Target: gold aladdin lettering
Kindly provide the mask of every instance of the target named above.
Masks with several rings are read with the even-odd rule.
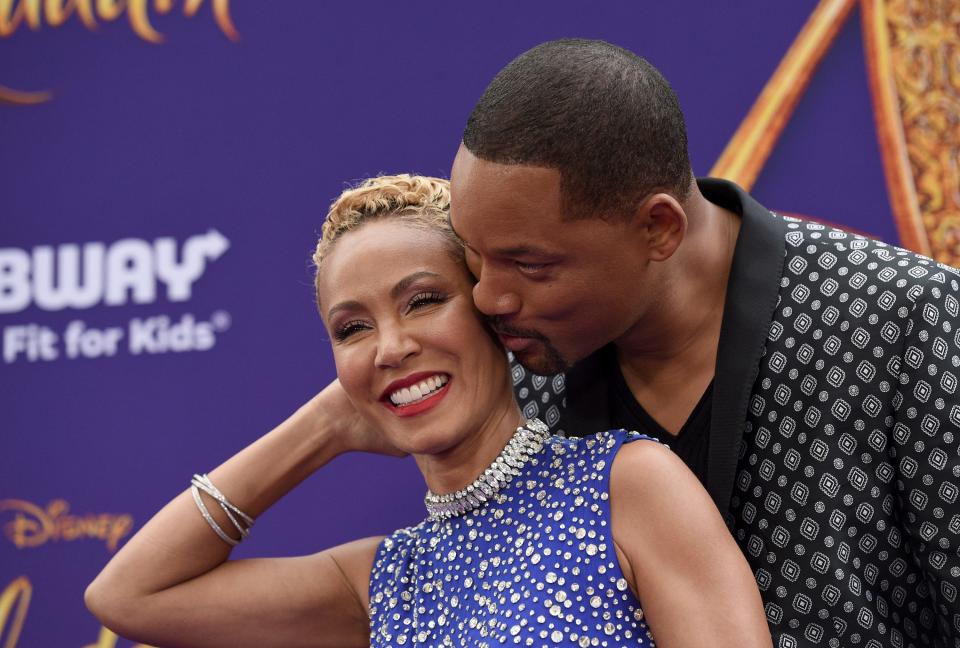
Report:
[[[27,501],[12,499],[0,500],[0,513],[11,510],[14,514],[14,518],[4,525],[4,533],[18,549],[36,547],[52,541],[73,541],[85,538],[92,538],[104,541],[109,551],[115,551],[119,542],[133,529],[133,520],[130,515],[96,514],[88,514],[81,516],[69,514],[70,505],[62,499],[52,500],[45,509]]]
[[[33,588],[29,579],[25,576],[20,576],[12,581],[0,594],[0,644],[5,648],[16,648],[24,625],[32,596]],[[96,643],[88,644],[83,648],[116,648],[118,636],[102,626]],[[136,644],[132,648],[152,648],[144,644]]]
[[[101,22],[113,22],[125,14],[134,33],[142,39],[151,43],[158,44],[164,42],[164,36],[155,29],[151,21],[151,14],[163,15],[171,13],[177,0],[0,0],[0,38],[11,37],[23,24],[33,31],[39,30],[45,24],[54,28],[60,27],[75,15],[88,30],[96,30]],[[215,20],[222,33],[235,43],[240,37],[230,15],[230,0],[211,0]],[[50,98],[50,92],[27,92],[10,89],[0,85],[0,102],[24,105],[42,103]],[[183,14],[188,18],[195,16],[205,0],[183,0]]]

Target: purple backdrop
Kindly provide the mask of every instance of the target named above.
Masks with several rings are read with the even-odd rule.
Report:
[[[150,8],[150,21],[166,40],[154,45],[137,36],[125,14],[90,31],[75,14],[61,26],[21,27],[0,40],[0,85],[21,90],[51,90],[53,100],[34,106],[0,105],[0,501],[0,592],[33,591],[18,646],[80,647],[98,641],[100,626],[82,605],[82,590],[110,557],[109,534],[121,534],[127,515],[135,528],[186,485],[192,472],[207,471],[281,420],[334,376],[332,361],[312,300],[308,259],[327,205],[349,181],[385,171],[447,175],[465,118],[487,82],[514,55],[544,40],[566,36],[605,38],[646,56],[672,81],[686,110],[695,171],[708,171],[814,7],[814,0],[790,2],[583,2],[475,3],[466,10],[445,2],[401,3],[235,2],[226,4],[241,40],[227,39],[206,3],[194,17],[184,17],[180,1],[165,16]],[[884,184],[867,85],[859,16],[856,11],[825,58],[753,191],[768,207],[830,219],[895,243],[897,238]],[[423,484],[411,461],[359,455],[340,458],[263,516],[238,556],[309,553],[352,538],[385,532],[421,519]],[[88,264],[103,259],[109,269],[104,292],[74,295],[27,292],[24,272],[43,273],[46,252],[72,243]],[[79,519],[28,510],[62,498]],[[0,619],[0,638],[16,631],[15,613]],[[55,517],[59,524],[42,531],[36,524]],[[57,297],[79,306],[58,308]]]

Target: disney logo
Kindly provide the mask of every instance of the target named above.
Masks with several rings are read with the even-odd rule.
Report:
[[[103,513],[78,516],[69,514],[70,505],[63,499],[52,500],[45,509],[27,501],[14,499],[0,500],[0,512],[13,511],[15,516],[4,527],[5,534],[17,548],[33,548],[54,541],[73,541],[85,538],[92,538],[104,541],[109,551],[115,551],[120,540],[130,533],[133,528],[132,516],[125,514],[118,515]]]

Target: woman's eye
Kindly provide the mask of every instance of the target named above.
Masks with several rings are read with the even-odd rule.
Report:
[[[343,341],[358,332],[367,328],[367,326],[364,322],[357,320],[353,320],[345,323],[337,328],[334,334],[337,341]]]
[[[426,291],[415,294],[410,300],[408,304],[408,311],[419,309],[429,305],[443,303],[447,300],[447,295],[436,291]]]

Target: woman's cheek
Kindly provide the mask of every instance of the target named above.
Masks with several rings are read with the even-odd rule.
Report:
[[[415,333],[420,340],[421,346],[437,346],[442,347],[446,346],[458,336],[456,320],[450,313],[441,311],[434,316],[426,320],[419,324]]]
[[[362,394],[366,392],[365,386],[369,384],[369,370],[364,368],[361,355],[356,349],[342,348],[334,351],[334,358],[337,375],[343,388],[352,402],[356,405],[363,402]]]
[[[443,309],[431,323],[436,333],[451,339],[458,339],[469,334],[470,330],[482,328],[479,312],[475,312],[473,308],[473,301],[456,304],[451,304],[451,308]]]

